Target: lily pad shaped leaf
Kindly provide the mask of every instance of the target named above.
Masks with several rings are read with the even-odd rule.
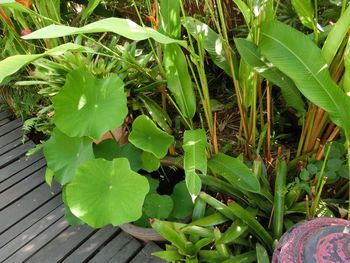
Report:
[[[72,213],[92,227],[96,228],[100,228],[109,224],[114,226],[138,220],[142,214],[142,209],[146,194],[149,192],[149,184],[147,178],[131,170],[129,162],[126,158],[117,158],[112,161],[108,161],[103,159],[95,159],[80,165],[71,183],[66,186],[66,199],[69,207]]]
[[[119,158],[124,157],[128,159],[130,164],[130,166],[133,171],[137,171],[142,168],[142,161],[141,157],[143,153],[142,151],[130,143],[125,144],[121,145],[117,143],[114,139],[107,139],[109,140],[105,140],[98,144],[94,147],[94,153],[96,158],[102,158],[110,161],[116,158]]]
[[[71,181],[75,173],[76,168],[82,163],[89,160],[94,159],[92,144],[92,140],[86,137],[70,137],[66,135],[56,128],[52,132],[50,139],[44,144],[44,154],[47,161],[47,165],[54,174],[55,178],[62,186]]]
[[[167,153],[169,146],[173,143],[174,139],[172,136],[158,128],[154,122],[150,118],[145,115],[141,115],[135,119],[132,126],[132,130],[129,136],[129,141],[137,147],[147,152],[153,153],[156,157],[160,159],[164,157]]]
[[[71,72],[67,75],[66,82],[64,86],[61,90],[53,99],[53,103],[55,110],[55,116],[54,120],[57,127],[66,134],[72,137],[76,137],[89,136],[96,139],[100,139],[105,132],[119,127],[123,122],[128,112],[126,96],[124,92],[124,82],[116,75],[112,75],[108,78],[100,79],[95,78],[92,74],[84,71],[76,70]]]

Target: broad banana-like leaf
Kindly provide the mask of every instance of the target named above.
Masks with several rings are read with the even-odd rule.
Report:
[[[180,11],[180,2],[178,1],[160,0],[160,8],[159,12],[160,16],[160,29],[162,33],[176,39],[180,38],[181,32]]]
[[[191,17],[186,17],[182,19],[182,24],[186,27],[189,32],[197,41],[200,36],[203,42],[203,48],[207,51],[215,65],[216,65],[225,71],[225,73],[231,76],[231,72],[230,65],[225,49],[225,45],[223,39],[213,30],[207,25],[203,23],[198,20]],[[235,72],[238,72],[238,64],[236,56],[232,49],[230,48],[231,57]]]
[[[185,131],[184,136],[184,141],[183,145],[184,153],[184,165],[186,177],[185,179],[188,190],[191,195],[193,199],[198,195],[201,189],[201,181],[197,173],[197,170],[206,176],[207,170],[207,160],[206,155],[207,139],[205,131],[201,129],[196,130],[189,130]]]
[[[303,94],[307,98],[315,104],[328,112],[333,122],[345,129],[345,132],[350,136],[350,124],[349,120],[350,112],[350,98],[337,85],[332,79],[329,73],[327,64],[323,57],[320,49],[304,34],[278,21],[270,21],[262,26],[261,31],[261,41],[260,45],[261,53],[279,69],[285,74],[293,80],[298,88]]]
[[[336,54],[349,29],[350,27],[350,5],[336,23],[335,25],[330,32],[323,46],[322,50],[322,54],[325,59],[327,64],[330,65]]]
[[[314,9],[312,5],[311,0],[292,0],[291,2],[295,10],[298,15],[299,19],[304,26],[310,29],[314,29],[316,25],[316,23],[314,19]]]
[[[137,41],[143,40],[151,38],[160,43],[165,44],[177,43],[185,47],[186,47],[186,41],[178,40],[173,39],[162,34],[151,28],[147,27],[142,27],[134,22],[128,19],[116,18],[107,18],[89,24],[79,28],[61,25],[51,25],[38,30],[30,34],[23,37],[25,39],[44,39],[62,37],[71,35],[82,34],[96,33],[105,32],[111,32],[132,40]]]
[[[4,79],[4,78],[13,74],[26,65],[40,58],[47,56],[53,56],[60,55],[67,51],[73,51],[71,50],[79,51],[83,51],[87,50],[86,48],[80,45],[75,44],[71,43],[67,43],[62,45],[61,45],[46,51],[46,52],[39,54],[21,55],[17,55],[9,57],[1,61],[0,62],[0,84]]]
[[[255,44],[245,39],[235,39],[235,43],[238,51],[245,62],[249,64],[256,72],[266,79],[280,87],[284,99],[287,105],[292,107],[296,109],[299,113],[305,113],[305,105],[299,90],[291,79],[278,69],[265,58],[260,54],[260,52]]]

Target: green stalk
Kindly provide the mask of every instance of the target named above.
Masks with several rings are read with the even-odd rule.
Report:
[[[318,0],[314,0],[314,7],[315,15],[314,13],[315,17],[316,25],[314,25],[314,33],[315,37],[314,42],[315,40],[316,45],[318,45],[319,38],[319,34],[317,26],[318,20]]]
[[[303,146],[305,139],[305,135],[304,131],[305,125],[305,116],[304,114],[302,118],[303,120],[302,128],[301,130],[302,132],[299,140],[296,156],[296,158],[300,157]]]
[[[231,73],[234,87],[237,99],[237,103],[241,117],[241,121],[245,138],[248,142],[249,138],[248,131],[248,127],[246,117],[246,115],[243,109],[243,101],[239,82],[236,77],[236,74],[232,60],[229,43],[225,20],[222,7],[222,3],[221,0],[217,0],[218,11],[221,24],[222,34],[225,46],[225,52],[227,56]]]
[[[283,230],[284,212],[285,194],[285,190],[287,171],[287,165],[285,160],[278,160],[276,174],[275,184],[274,207],[273,227],[274,237],[275,239],[279,239],[281,237]]]
[[[344,13],[347,5],[347,0],[342,0],[342,4],[341,13],[342,15]]]
[[[330,142],[329,146],[326,152],[323,164],[322,165],[321,170],[317,178],[317,184],[315,190],[318,193],[320,191],[320,187],[323,175],[326,165],[330,151],[330,150],[332,146],[332,142]]]
[[[316,196],[312,203],[310,214],[312,219],[315,215],[317,208],[318,207],[321,196],[323,189],[324,186],[327,180],[327,177],[322,177],[322,180],[320,184],[320,188],[319,191],[318,191]]]
[[[274,18],[275,18],[279,7],[280,1],[281,0],[277,0],[277,1],[274,13]]]

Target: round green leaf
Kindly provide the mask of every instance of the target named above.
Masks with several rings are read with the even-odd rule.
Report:
[[[103,158],[110,161],[116,158],[119,158],[124,157],[128,159],[130,164],[131,169],[135,171],[138,171],[142,166],[141,154],[144,153],[139,149],[137,148],[133,145],[129,143],[123,145],[119,145],[115,140],[111,139],[103,141],[94,147],[94,153],[96,158]]]
[[[47,161],[47,166],[54,172],[55,178],[59,183],[63,185],[71,181],[74,175],[76,168],[82,163],[89,160],[93,159],[94,157],[92,146],[92,140],[88,138],[84,137],[76,138],[78,137],[69,137],[56,128],[55,128],[50,138],[44,145],[44,154]]]
[[[64,86],[60,91],[53,99],[53,103],[55,110],[55,116],[54,121],[57,127],[65,133],[72,137],[89,136],[97,139],[101,138],[106,131],[114,129],[120,126],[123,122],[128,112],[126,96],[124,92],[124,82],[116,75],[112,75],[108,78],[100,79],[94,78],[90,73],[82,71],[76,70],[69,73],[66,78],[66,82]]]
[[[129,136],[129,141],[137,147],[147,152],[153,153],[156,157],[160,159],[164,157],[167,153],[169,146],[173,143],[174,139],[172,136],[158,128],[155,124],[150,118],[145,115],[141,115],[135,119],[132,126],[132,130]]]
[[[159,186],[159,180],[157,180],[153,178],[149,175],[150,176],[146,176],[147,179],[149,183],[150,188],[149,193],[157,193],[157,190]]]
[[[171,216],[178,219],[182,219],[192,214],[193,209],[193,205],[191,197],[187,189],[186,182],[182,181],[176,185],[171,196],[174,202],[174,207]]]
[[[147,196],[144,203],[144,213],[150,218],[164,219],[168,218],[173,209],[173,201],[171,197],[166,195],[161,195],[154,193],[147,195]]]
[[[158,170],[160,166],[160,161],[154,154],[147,152],[143,152],[141,156],[142,164],[142,169],[148,172],[152,172]]]
[[[341,177],[348,179],[349,177],[349,170],[347,165],[345,164],[346,165],[342,165],[342,166],[339,171],[340,172],[338,172]]]
[[[304,169],[303,172],[302,170],[299,176],[300,176],[300,180],[301,179],[304,181],[308,181],[310,177],[310,173],[309,173],[308,169]]]
[[[327,168],[332,171],[337,172],[335,171],[339,171],[343,163],[343,161],[339,159],[329,159],[327,163]]]
[[[340,177],[338,173],[332,170],[328,170],[330,171],[326,171],[324,175],[325,176],[327,176],[327,182],[325,183],[329,184],[332,184],[336,182]]]
[[[135,221],[141,217],[142,213],[142,208],[145,197],[149,190],[148,179],[131,170],[127,158],[119,158],[112,161],[107,161],[103,159],[97,159],[89,161],[79,166],[75,175],[71,183],[66,186],[66,196],[67,202],[73,214],[94,228],[99,228],[108,224],[117,225]]]
[[[308,164],[307,169],[308,172],[313,175],[317,173],[318,170],[316,165],[312,164]]]

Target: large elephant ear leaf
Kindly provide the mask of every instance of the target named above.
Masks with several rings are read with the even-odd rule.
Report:
[[[327,63],[323,57],[320,49],[304,34],[280,22],[272,21],[263,25],[261,31],[261,39],[260,48],[262,55],[272,62],[276,67],[293,80],[297,87],[303,94],[307,98],[315,104],[328,112],[333,122],[345,129],[349,135],[350,125],[349,119],[350,113],[350,99],[336,84],[332,79],[329,73]]]
[[[117,158],[112,161],[108,161],[101,159],[95,159],[84,163],[79,166],[73,179],[66,187],[66,199],[71,212],[89,225],[95,228],[99,228],[109,224],[114,226],[138,220],[142,214],[142,208],[145,197],[149,190],[148,179],[131,170],[127,158]]]
[[[57,127],[69,136],[74,137],[88,136],[99,140],[105,132],[119,127],[123,122],[128,112],[126,95],[124,92],[124,83],[116,74],[103,79],[98,79],[87,72],[76,70],[69,73],[67,76],[65,85],[53,99],[53,103],[55,110],[55,114],[54,121]]]
[[[135,119],[132,126],[132,130],[129,136],[129,140],[132,144],[141,149],[145,151],[153,154],[160,159],[164,157],[167,153],[168,149],[175,139],[170,135],[158,128],[155,124],[150,118],[145,115],[141,115]]]
[[[258,193],[260,192],[260,184],[257,178],[253,173],[242,161],[237,158],[232,157],[221,153],[219,153],[209,160],[208,165],[212,172],[219,175],[223,177],[231,183],[235,185],[242,190],[247,191]]]
[[[92,145],[92,140],[88,138],[79,137],[69,137],[60,131],[56,128],[55,128],[50,138],[44,145],[44,154],[47,161],[47,165],[49,169],[53,171],[55,179],[61,184],[64,185],[70,182],[74,175],[76,168],[82,163],[89,160],[93,159],[94,157]]]

